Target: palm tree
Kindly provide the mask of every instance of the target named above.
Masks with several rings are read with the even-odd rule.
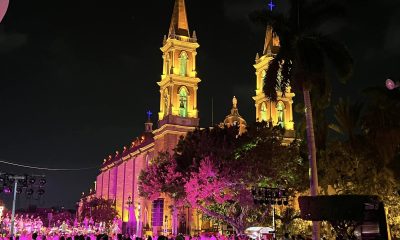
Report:
[[[342,135],[347,137],[351,145],[353,147],[355,143],[356,131],[359,130],[359,126],[361,119],[361,115],[363,107],[363,103],[359,102],[351,103],[349,99],[344,99],[340,98],[338,104],[334,108],[335,114],[334,112],[334,116],[336,123],[329,124],[329,128]]]
[[[300,0],[290,0],[290,7],[288,15],[268,11],[261,14],[257,13],[253,16],[255,20],[262,21],[271,27],[280,40],[280,49],[271,61],[264,80],[264,86],[263,91],[272,101],[276,101],[277,97],[276,89],[279,89],[284,95],[289,84],[295,92],[302,92],[304,98],[308,152],[310,168],[310,188],[312,197],[318,195],[318,180],[314,129],[312,115],[312,107],[310,97],[310,91],[316,88],[323,92],[327,84],[327,70],[328,66],[334,67],[339,78],[345,82],[350,76],[352,72],[353,62],[351,57],[347,49],[343,44],[336,41],[331,37],[323,34],[318,30],[321,25],[327,21],[342,15],[343,11],[343,7],[332,2],[323,0],[310,1]],[[319,223],[313,222],[313,239],[319,239]]]

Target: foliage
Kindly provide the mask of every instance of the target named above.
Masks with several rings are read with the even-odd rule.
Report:
[[[71,223],[74,221],[75,215],[68,211],[60,211],[53,213],[53,214],[51,222],[54,224],[58,225],[62,223],[64,221]]]
[[[350,103],[350,100],[347,98],[346,100],[340,99],[338,103],[334,108],[335,113],[334,117],[337,123],[333,123],[329,125],[329,128],[340,134],[346,136],[351,144],[353,144],[355,140],[355,135],[361,119],[361,114],[363,107],[363,103],[361,102]]]
[[[247,132],[239,136],[237,128],[217,128],[198,130],[188,134],[178,145],[173,156],[162,154],[152,162],[148,169],[142,172],[139,181],[139,188],[142,196],[153,198],[161,192],[169,195],[182,204],[186,203],[197,208],[210,217],[231,224],[239,233],[252,224],[266,222],[265,214],[271,214],[267,206],[254,206],[250,188],[255,185],[288,188],[293,195],[296,190],[302,190],[307,180],[307,168],[299,154],[297,142],[287,146],[282,145],[283,135],[282,128],[269,128],[263,123],[257,123],[248,127]]]
[[[90,217],[95,221],[93,222],[103,222],[110,223],[112,222],[114,218],[118,216],[118,212],[115,208],[113,200],[108,200],[101,198],[92,198],[88,201],[84,201],[83,203],[81,216],[81,220],[82,222],[85,217],[91,218]]]
[[[154,158],[146,170],[141,172],[139,178],[139,192],[140,196],[148,198],[151,200],[157,199],[160,195],[160,193],[167,193],[176,200],[180,199],[184,197],[184,190],[183,186],[185,182],[185,178],[183,178],[183,174],[176,170],[177,168],[177,164],[174,158],[167,152],[163,153],[160,153],[155,159]]]
[[[190,172],[195,171],[199,168],[201,160],[207,157],[217,157],[220,161],[230,159],[232,153],[238,144],[236,136],[238,135],[238,130],[236,127],[226,128],[221,128],[216,126],[212,128],[198,129],[192,132],[189,132],[185,138],[181,138],[176,147],[174,157],[177,163],[177,170],[182,173],[186,173],[190,176]]]
[[[345,194],[356,194],[377,195],[384,203],[388,211],[388,223],[391,229],[392,235],[400,234],[398,226],[400,217],[400,207],[398,203],[400,199],[398,192],[400,188],[400,166],[398,162],[400,138],[400,124],[399,120],[400,104],[398,92],[390,92],[381,88],[369,88],[365,92],[368,97],[364,102],[359,101],[353,102],[340,100],[335,109],[335,131],[344,135],[345,139],[337,139],[330,142],[324,159],[320,162],[320,184],[326,193]],[[359,109],[363,106],[363,111]]]

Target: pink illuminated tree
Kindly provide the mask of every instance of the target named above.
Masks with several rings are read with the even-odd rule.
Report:
[[[183,176],[180,172],[176,171],[177,165],[175,159],[168,153],[160,153],[158,157],[152,160],[151,163],[146,170],[142,171],[139,177],[139,190],[140,196],[145,197],[152,200],[159,198],[161,193],[165,193],[169,195],[176,200],[182,199],[184,195],[184,190],[183,186],[185,182],[185,178]]]
[[[236,127],[228,128],[219,128],[196,130],[190,133],[180,141],[176,148],[173,156],[162,154],[152,161],[147,170],[143,171],[139,179],[139,191],[142,196],[152,199],[158,198],[161,193],[167,194],[175,200],[175,207],[185,204],[202,211],[204,215],[218,221],[224,222],[234,227],[237,233],[243,233],[246,227],[255,224],[266,224],[266,216],[270,215],[268,206],[254,206],[251,188],[256,185],[263,186],[289,188],[291,193],[305,189],[307,185],[307,168],[299,152],[299,148],[296,142],[287,146],[282,146],[283,136],[282,129],[266,127],[264,123],[257,123],[248,127],[248,132],[239,136]]]
[[[200,210],[207,215],[211,217],[225,222],[233,226],[238,233],[242,233],[250,222],[244,221],[244,217],[248,214],[250,209],[253,208],[253,200],[247,184],[234,181],[226,175],[226,172],[218,170],[214,165],[217,160],[206,157],[200,164],[198,172],[192,172],[190,179],[186,182],[185,187],[186,199],[191,206]]]

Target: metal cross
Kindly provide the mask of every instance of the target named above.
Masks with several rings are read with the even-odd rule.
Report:
[[[151,117],[152,113],[149,109],[148,113],[147,111],[148,119],[152,118]]]
[[[273,8],[277,5],[274,4],[272,0],[270,0],[270,3],[268,4],[270,11],[273,11]]]

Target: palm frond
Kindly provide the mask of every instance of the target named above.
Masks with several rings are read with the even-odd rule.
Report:
[[[344,131],[343,133],[341,126],[340,128],[337,124],[329,124],[328,127],[332,130],[340,134],[344,135]]]
[[[271,61],[270,60],[269,66],[264,79],[264,83],[263,90],[266,96],[273,101],[277,100],[277,95],[276,88],[278,85],[279,81],[278,76],[280,69],[280,62],[276,55]]]
[[[301,25],[307,28],[303,30],[311,30],[316,29],[321,26],[321,24],[325,23],[332,20],[341,19],[347,15],[346,7],[345,9],[344,5],[332,0],[320,0],[318,1],[309,1],[305,4],[303,13],[302,11],[301,21],[305,23]]]
[[[332,64],[336,71],[341,81],[344,83],[352,76],[354,63],[353,59],[349,51],[346,46],[342,43],[334,40],[328,36],[320,36],[320,44],[326,56],[328,61]]]

